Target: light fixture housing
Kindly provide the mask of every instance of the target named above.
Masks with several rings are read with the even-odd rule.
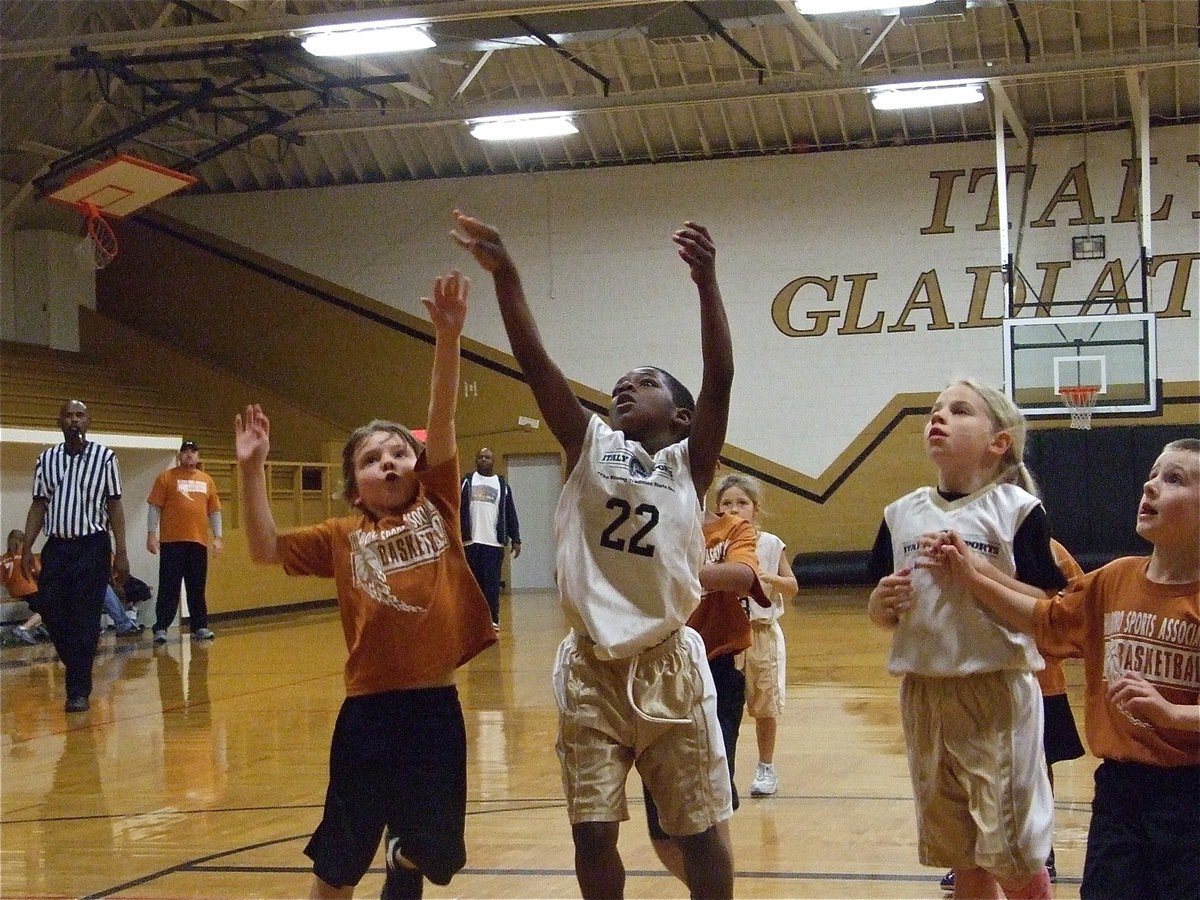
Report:
[[[386,22],[331,27],[310,32],[302,38],[301,45],[308,53],[318,56],[340,56],[349,57],[385,53],[407,52],[435,47],[436,43],[424,29],[410,22]]]
[[[984,100],[983,82],[957,82],[955,83],[932,83],[901,85],[872,89],[871,94],[871,102],[876,110],[897,110],[976,103]]]
[[[935,0],[795,0],[795,5],[800,14],[811,15],[836,14],[900,9],[901,8],[928,5]]]
[[[479,140],[492,141],[505,141],[564,136],[579,133],[569,113],[563,112],[548,112],[535,114],[520,114],[486,117],[467,120],[471,135]]]

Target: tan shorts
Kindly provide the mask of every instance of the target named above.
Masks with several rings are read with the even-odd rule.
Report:
[[[560,643],[552,681],[561,716],[557,748],[562,768],[563,787],[571,824],[627,820],[626,779],[633,765],[658,806],[661,825],[669,835],[681,837],[701,833],[732,816],[732,796],[724,746],[716,712],[716,694],[701,637],[686,626],[659,645],[633,658],[609,661],[596,659],[591,640],[572,632]],[[679,721],[668,724],[649,717]],[[630,684],[636,708],[629,702]]]
[[[962,868],[980,867],[1003,879],[1032,874],[1042,869],[1052,845],[1053,802],[1042,749],[1042,703],[1037,681],[1029,672],[995,672],[961,677],[936,678],[906,675],[901,685],[901,710],[917,812],[920,863],[928,866]]]
[[[755,718],[777,718],[783,713],[786,696],[786,649],[783,631],[777,620],[752,622],[752,644],[743,654],[743,668],[746,681],[745,685],[746,707],[749,715]]]

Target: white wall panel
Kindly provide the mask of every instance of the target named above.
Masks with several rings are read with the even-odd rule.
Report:
[[[686,218],[710,225],[719,246],[719,274],[732,323],[738,364],[729,439],[735,445],[810,475],[819,475],[897,392],[934,391],[954,376],[971,375],[999,385],[1003,376],[1001,327],[966,328],[976,279],[968,268],[999,265],[999,234],[985,225],[993,185],[994,147],[988,142],[540,174],[383,184],[301,191],[173,198],[161,204],[166,212],[250,248],[419,316],[419,299],[435,275],[456,264],[473,276],[477,286],[467,336],[507,351],[508,346],[486,277],[447,240],[454,205],[499,225],[517,263],[549,349],[571,378],[605,392],[633,364],[659,363],[694,388],[699,384],[699,342],[695,292],[669,238]],[[1135,270],[1139,246],[1136,223],[1113,221],[1121,208],[1129,135],[1112,133],[1037,139],[1020,267],[1040,286],[1038,265],[1070,260],[1070,237],[1091,232],[1108,238],[1108,261],[1074,262],[1060,272],[1057,299],[1083,299],[1113,259],[1125,276]],[[1153,226],[1155,254],[1191,254],[1194,264],[1172,302],[1171,283],[1187,267],[1164,263],[1151,285],[1151,309],[1187,312],[1159,319],[1160,375],[1166,381],[1198,381],[1197,336],[1200,182],[1194,127],[1152,131],[1154,209],[1172,194],[1170,212]],[[785,285],[801,276],[837,277],[832,303],[813,285],[803,289],[791,304],[791,327],[808,330],[821,310],[838,311],[820,336],[784,336],[772,321],[772,300]],[[909,310],[902,333],[893,329],[925,272],[936,281],[950,329],[934,331],[929,310]],[[843,334],[852,275],[875,274],[866,284],[858,325],[883,317],[877,333]],[[939,186],[950,186],[943,233],[921,234],[932,223]],[[1001,317],[1003,288],[994,276],[981,314]],[[1023,180],[1014,174],[1008,188],[1011,218],[1019,216]],[[1088,196],[1099,222],[1076,225]],[[1023,164],[1023,153],[1009,146],[1009,166]],[[1131,275],[1128,291],[1140,294],[1140,277]],[[1030,227],[1045,217],[1055,226]]]

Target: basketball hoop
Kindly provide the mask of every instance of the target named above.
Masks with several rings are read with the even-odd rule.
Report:
[[[101,270],[115,258],[118,252],[118,243],[116,235],[110,224],[105,220],[99,209],[89,203],[83,203],[80,210],[86,215],[85,236],[77,252],[83,262],[90,256],[90,265],[96,270]]]
[[[84,237],[75,250],[82,266],[98,270],[108,265],[118,254],[118,241],[109,219],[119,219],[163,197],[194,184],[197,178],[124,154],[115,157],[69,180],[56,190],[48,194],[48,199],[75,209],[85,220]]]
[[[1059,391],[1070,411],[1071,420],[1070,425],[1071,429],[1089,430],[1093,411],[1099,392],[1099,385],[1079,385],[1077,386],[1060,386]]]

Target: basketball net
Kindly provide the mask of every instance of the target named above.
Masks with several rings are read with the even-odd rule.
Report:
[[[1099,385],[1080,385],[1078,386],[1061,386],[1059,391],[1070,411],[1071,420],[1070,425],[1071,429],[1089,430],[1093,411],[1099,392]]]
[[[82,267],[97,270],[103,269],[116,257],[118,250],[117,238],[111,226],[95,206],[87,203],[79,204],[80,212],[85,216],[84,235],[74,252]]]

